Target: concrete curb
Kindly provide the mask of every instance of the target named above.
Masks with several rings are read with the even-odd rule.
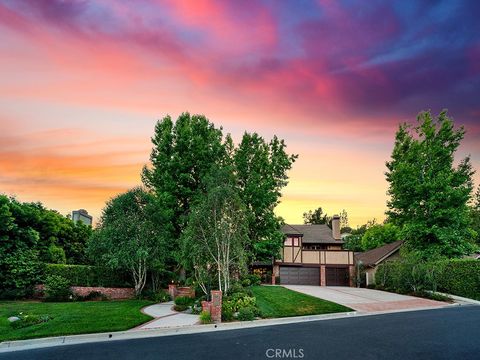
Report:
[[[440,292],[436,292],[436,293],[450,298],[454,300],[463,302],[468,303],[474,305],[480,305],[480,301],[475,300],[473,299],[462,297],[456,295],[445,293]]]
[[[117,332],[75,335],[52,337],[36,339],[0,342],[0,353],[15,351],[28,350],[48,347],[100,342],[167,336],[192,334],[199,333],[231,330],[270,326],[316,321],[380,315],[392,313],[397,313],[415,311],[432,310],[455,306],[460,304],[449,304],[441,307],[427,307],[412,309],[404,309],[383,311],[367,313],[358,312],[354,311],[352,312],[305,316],[271,319],[262,319],[253,321],[249,321],[203,325],[195,325],[143,330],[129,330]]]

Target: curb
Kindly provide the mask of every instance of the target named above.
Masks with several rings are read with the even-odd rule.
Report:
[[[129,330],[117,332],[73,335],[14,341],[6,341],[0,343],[0,353],[35,349],[48,347],[111,341],[157,337],[202,333],[252,328],[259,327],[282,325],[306,322],[369,316],[381,315],[385,314],[418,311],[441,309],[460,305],[458,304],[449,304],[441,307],[427,307],[412,309],[404,309],[383,311],[367,313],[354,311],[352,312],[305,316],[291,317],[272,319],[262,319],[258,320],[206,325],[194,325],[142,330]]]
[[[455,295],[446,293],[438,292],[436,292],[436,293],[450,298],[454,300],[463,302],[468,303],[474,305],[480,305],[480,301]]]

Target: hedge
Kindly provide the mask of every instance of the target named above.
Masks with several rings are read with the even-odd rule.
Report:
[[[407,259],[386,262],[378,267],[375,277],[376,285],[392,291],[403,293],[422,291],[427,290],[438,291],[474,299],[480,300],[480,261],[475,259],[458,259],[424,262],[426,261],[412,261]]]
[[[51,275],[60,276],[67,279],[71,286],[91,286],[114,287],[131,287],[132,285],[130,280],[128,274],[99,267],[86,265],[75,265],[53,264],[47,264],[45,270],[44,278]]]
[[[480,260],[472,259],[460,259],[458,260],[451,260],[446,264],[445,269],[439,282],[439,290],[448,293],[473,299],[480,300]]]

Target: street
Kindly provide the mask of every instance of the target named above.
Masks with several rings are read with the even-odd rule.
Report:
[[[459,306],[449,308],[358,317],[236,330],[163,337],[115,341],[55,347],[0,354],[0,359],[69,359],[134,359],[138,360],[161,359],[329,359],[480,359],[480,306]]]

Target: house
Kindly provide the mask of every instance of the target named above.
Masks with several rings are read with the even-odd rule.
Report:
[[[388,260],[394,260],[400,257],[400,249],[403,244],[404,240],[399,240],[371,250],[364,252],[355,254],[355,261],[357,265],[363,267],[365,274],[365,282],[366,286],[370,285],[375,284],[375,274],[380,264]]]
[[[326,224],[314,225],[283,225],[282,230],[285,235],[284,245],[282,251],[282,258],[274,261],[273,274],[280,279],[280,284],[301,285],[338,286],[353,286],[354,272],[354,252],[342,249],[343,242],[340,235],[340,218],[335,215],[332,221],[332,230]]]

